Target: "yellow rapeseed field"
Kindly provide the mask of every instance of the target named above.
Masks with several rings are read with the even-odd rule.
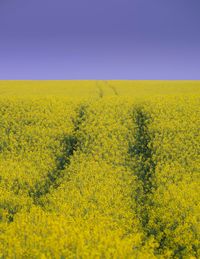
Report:
[[[0,258],[142,258],[200,258],[200,107],[200,81],[89,81],[0,81]]]

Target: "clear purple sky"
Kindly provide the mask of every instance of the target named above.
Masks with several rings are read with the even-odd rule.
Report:
[[[200,0],[70,0],[0,0],[0,79],[200,79]]]

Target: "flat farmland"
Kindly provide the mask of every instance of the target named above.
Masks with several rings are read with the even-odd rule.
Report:
[[[0,258],[200,258],[200,253],[200,100],[200,81],[133,81],[101,80],[75,81],[0,81]]]

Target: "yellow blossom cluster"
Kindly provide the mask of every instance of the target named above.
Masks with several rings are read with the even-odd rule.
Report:
[[[174,258],[200,258],[200,200],[199,196],[200,190],[200,127],[200,98],[196,96],[184,97],[171,97],[155,98],[150,104],[146,104],[145,109],[151,114],[152,122],[149,128],[151,139],[149,144],[152,150],[152,160],[154,164],[154,169],[151,176],[151,184],[152,190],[148,198],[148,221],[146,228],[149,234],[153,234],[159,243],[158,253],[169,255]]]
[[[199,174],[200,170],[200,95],[166,94],[147,96],[120,96],[121,82],[116,82],[116,88],[106,81],[104,86],[97,84],[97,92],[107,87],[107,92],[112,90],[114,94],[97,95],[81,98],[77,96],[72,98],[65,96],[6,96],[0,98],[0,258],[167,258],[200,258],[200,178]]]

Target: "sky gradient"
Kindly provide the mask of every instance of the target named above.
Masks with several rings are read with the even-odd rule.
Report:
[[[91,0],[36,0],[32,1],[22,0],[0,0],[0,79],[142,79],[187,79],[200,80],[200,0],[103,0],[99,1]]]

